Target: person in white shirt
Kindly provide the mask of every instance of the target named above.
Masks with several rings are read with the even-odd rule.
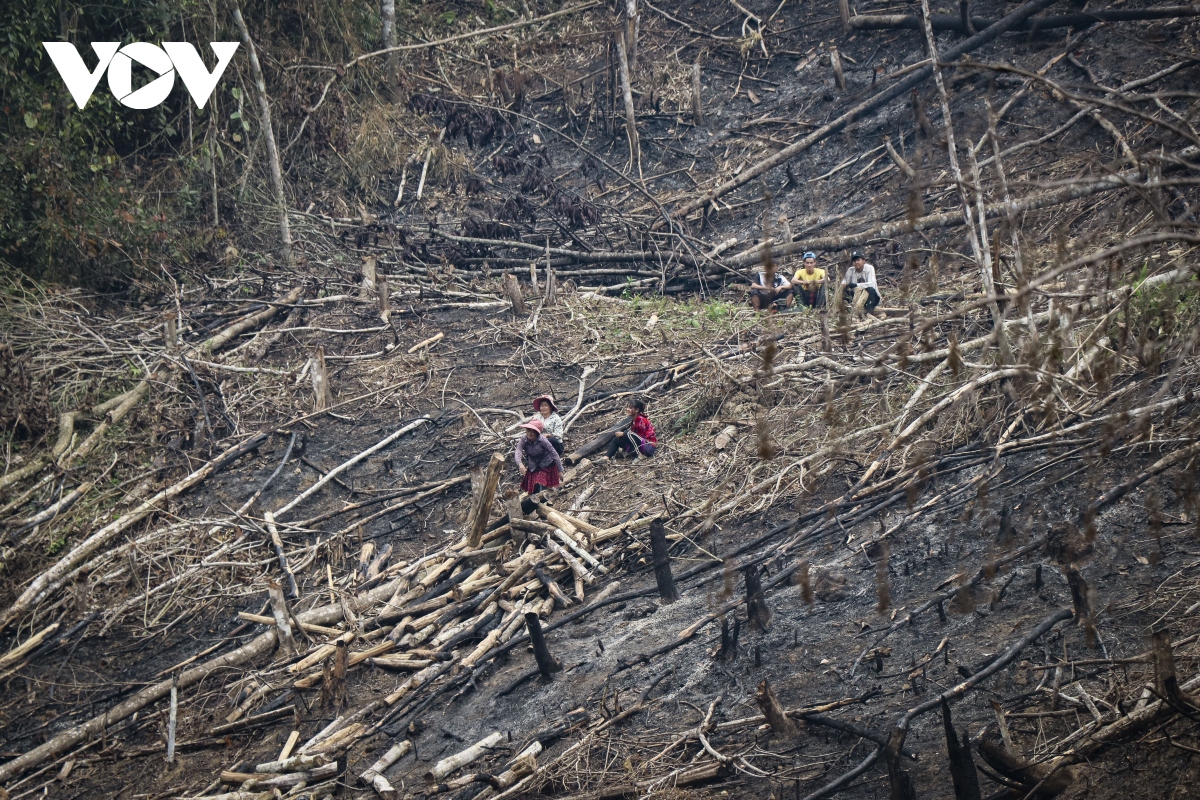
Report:
[[[843,295],[846,302],[852,304],[856,314],[861,317],[865,313],[872,313],[879,304],[881,299],[876,278],[875,266],[866,262],[865,257],[861,252],[855,251],[851,257],[851,266],[842,278]]]
[[[564,422],[558,413],[552,397],[548,395],[542,395],[535,399],[533,405],[536,412],[535,419],[541,419],[543,426],[543,433],[560,457],[564,451],[563,439],[564,433]]]
[[[767,276],[765,272],[758,272],[755,281],[749,293],[751,304],[756,311],[761,311],[766,308],[773,313],[777,310],[776,305],[780,300],[784,301],[785,307],[789,308],[793,305],[794,297],[794,289],[790,281],[780,272],[775,272],[771,287],[767,287]]]

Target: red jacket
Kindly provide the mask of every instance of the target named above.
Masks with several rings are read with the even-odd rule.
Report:
[[[631,432],[637,435],[646,441],[653,444],[658,444],[654,427],[647,416],[638,413],[630,427]]]

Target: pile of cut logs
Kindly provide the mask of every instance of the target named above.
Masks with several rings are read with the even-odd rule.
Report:
[[[526,495],[508,500],[506,513],[488,522],[488,513],[494,504],[501,456],[495,455],[477,486],[462,541],[415,561],[387,564],[392,549],[386,545],[377,555],[371,543],[364,545],[355,569],[360,588],[355,597],[302,614],[293,613],[282,584],[272,584],[268,593],[273,616],[241,614],[242,621],[273,626],[289,663],[273,665],[280,679],[255,689],[252,700],[278,695],[255,715],[242,718],[245,706],[209,733],[214,736],[255,727],[296,713],[294,706],[283,705],[298,691],[320,689],[322,703],[344,709],[334,721],[298,747],[301,732],[293,729],[277,759],[262,763],[242,762],[222,772],[217,783],[239,788],[222,794],[203,794],[206,800],[324,797],[332,794],[345,769],[345,754],[358,740],[372,736],[458,675],[475,669],[526,629],[542,673],[549,676],[557,666],[544,647],[540,624],[558,608],[605,600],[618,589],[614,580],[588,599],[588,591],[611,570],[604,564],[619,554],[632,531],[647,527],[658,517],[633,515],[614,527],[602,528]],[[490,752],[501,740],[498,732],[435,765],[426,776],[440,792],[479,782],[502,791],[533,772],[545,740],[556,738],[551,731],[525,746],[500,775],[467,774],[445,783],[445,779]],[[354,711],[345,709],[350,674],[364,665],[401,674],[392,692]],[[401,738],[357,778],[384,798],[398,796],[384,773],[413,748]],[[566,482],[586,471],[591,464],[584,458],[563,476]],[[346,628],[328,627],[340,609]],[[310,641],[306,649],[296,641],[299,635]]]

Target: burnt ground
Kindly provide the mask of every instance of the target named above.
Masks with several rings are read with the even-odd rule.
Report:
[[[1157,373],[1134,355],[1041,418],[1044,400],[999,394],[952,406],[925,426],[911,459],[936,458],[939,466],[881,508],[851,504],[835,517],[812,513],[850,491],[886,442],[839,446],[814,464],[797,465],[844,432],[890,419],[919,384],[901,376],[842,378],[821,366],[773,384],[755,369],[805,364],[824,349],[815,315],[755,318],[724,271],[647,261],[618,274],[562,265],[563,304],[542,308],[535,328],[500,304],[498,270],[525,265],[520,250],[443,241],[429,227],[481,239],[644,252],[669,244],[647,232],[656,209],[599,160],[630,176],[627,146],[607,99],[607,10],[530,35],[412,60],[404,82],[409,103],[381,106],[392,140],[363,124],[347,166],[369,166],[387,146],[400,154],[347,184],[306,142],[288,165],[309,212],[297,218],[311,303],[263,359],[228,362],[286,374],[230,372],[196,363],[199,399],[178,363],[157,380],[153,397],[78,474],[94,477],[128,440],[116,484],[96,503],[5,552],[6,599],[112,513],[133,506],[128,485],[168,486],[237,439],[259,430],[275,431],[261,446],[129,534],[141,544],[114,556],[22,620],[13,644],[49,623],[95,617],[83,634],[7,675],[0,752],[11,758],[114,705],[232,635],[240,645],[266,629],[240,626],[237,612],[263,613],[267,580],[278,575],[258,512],[283,506],[327,472],[423,413],[435,421],[362,462],[300,507],[281,532],[302,589],[296,612],[329,603],[328,575],[346,592],[362,541],[394,546],[393,562],[414,560],[459,540],[471,490],[465,482],[360,528],[348,514],[304,526],[302,521],[397,489],[462,477],[510,444],[502,436],[535,394],[549,390],[570,409],[585,368],[594,366],[567,444],[578,445],[617,420],[627,392],[645,393],[665,447],[653,461],[594,465],[553,497],[563,510],[589,489],[582,513],[602,528],[647,505],[685,538],[673,548],[675,573],[705,565],[670,606],[657,603],[644,530],[627,536],[606,562],[621,593],[640,592],[548,633],[549,648],[567,669],[550,682],[535,677],[500,695],[533,665],[524,645],[353,745],[347,756],[345,796],[373,796],[350,780],[405,735],[416,749],[387,773],[397,789],[419,795],[430,765],[498,730],[506,743],[473,769],[496,774],[534,734],[578,707],[597,721],[628,707],[663,672],[644,710],[588,739],[578,728],[537,759],[552,768],[527,795],[576,796],[655,779],[683,766],[715,763],[694,737],[655,757],[714,709],[708,743],[735,761],[723,776],[690,788],[643,787],[643,793],[802,798],[858,764],[876,744],[813,722],[787,741],[758,724],[721,725],[758,714],[754,689],[766,679],[787,709],[853,700],[828,715],[885,737],[904,710],[955,685],[1056,610],[1074,606],[1066,572],[1078,567],[1091,588],[1089,625],[1060,624],[953,708],[955,724],[994,736],[999,701],[1018,751],[1045,760],[1080,726],[1125,715],[1153,674],[1147,663],[1115,663],[1150,650],[1149,630],[1166,624],[1177,643],[1194,634],[1196,516],[1186,466],[1152,478],[1100,513],[1082,545],[1071,527],[1101,493],[1194,439],[1194,402],[1145,432],[1088,428],[1049,448],[985,458],[1012,417],[1030,413],[1017,438],[1071,425],[1105,409],[1160,398]],[[781,5],[763,40],[744,47],[738,9],[688,4],[670,12],[733,42],[695,35],[666,17],[644,10],[639,125],[646,190],[669,209],[827,121],[924,53],[915,31],[842,34],[835,3]],[[275,652],[181,690],[178,762],[164,765],[165,703],[154,704],[6,786],[10,796],[184,798],[214,791],[219,772],[274,759],[293,728],[306,740],[337,716],[318,688],[290,695],[287,660]],[[674,245],[703,251],[735,236],[734,254],[787,224],[797,243],[958,207],[958,191],[910,103],[898,100],[759,181],[724,197]],[[1036,70],[1075,44],[1049,75],[1076,91],[1123,84],[1194,56],[1196,22],[1180,20],[1102,27],[1077,44],[1073,32],[1008,36],[977,56]],[[1023,217],[1017,239],[1037,269],[1187,217],[1196,189],[1185,185],[1148,197],[1140,190],[1089,198]],[[1195,723],[1175,715],[1074,769],[1065,797],[1186,797],[1195,783]],[[941,314],[982,287],[961,227],[866,240],[888,304]],[[246,229],[228,279],[181,281],[185,340],[195,344],[251,302],[281,296],[297,277],[267,256],[269,227]],[[524,76],[526,100],[508,133],[479,145],[453,135],[435,153],[426,199],[392,207],[399,175],[458,108],[415,97],[493,105],[481,55]],[[1128,167],[1106,129],[1085,122],[1004,158],[1014,193],[1032,193],[1057,180],[1083,181]],[[740,566],[769,555],[767,581],[806,559],[810,586],[786,576],[766,592],[771,628],[755,631],[742,604],[725,615],[742,631],[735,659],[715,659],[719,621],[674,650],[638,660],[744,594]],[[960,142],[986,134],[985,97],[998,107],[1021,88],[1021,77],[961,67],[947,71]],[[920,797],[953,797],[940,714],[919,716],[905,744],[919,759],[905,763]],[[1037,85],[998,127],[1002,147],[1029,142],[1071,119],[1077,110]],[[106,337],[149,355],[145,332],[177,298],[169,291],[136,309],[89,305]],[[878,363],[909,324],[866,325],[852,342],[835,336],[829,357],[849,369]],[[373,305],[323,299],[355,293],[361,257],[374,256],[400,296],[382,330]],[[1046,536],[1049,540],[993,574],[879,641],[892,622],[1006,554]],[[212,741],[207,734],[259,685],[271,687],[246,706],[251,714],[295,703],[296,715]],[[345,709],[353,711],[393,690],[406,676],[363,666],[350,673]],[[304,364],[317,344],[325,347],[338,406],[315,417]],[[136,599],[242,533],[249,537],[218,566],[140,604]],[[1142,155],[1187,144],[1129,114],[1120,128]],[[299,445],[248,520],[213,531],[277,468],[293,432]],[[979,310],[936,330],[937,346],[986,334],[991,322]],[[690,63],[702,58],[707,126],[688,122]],[[887,797],[890,780],[881,760],[841,796]],[[1170,105],[1189,112],[1190,66],[1156,84]],[[1145,250],[1145,264],[1195,264],[1193,251]],[[687,516],[711,497],[734,505],[700,527]],[[848,87],[840,91],[828,67],[827,45],[838,43]],[[909,180],[881,148],[884,135],[919,172]],[[970,355],[945,392],[992,365]],[[919,93],[925,114],[940,131],[938,100],[929,83]],[[1175,652],[1181,681],[1194,674],[1194,642]],[[1182,397],[1193,381],[1187,361],[1166,394]],[[1070,286],[1053,286],[1033,307],[1072,299]],[[764,423],[782,454],[759,459]],[[53,501],[43,492],[18,508],[21,518]],[[89,402],[111,395],[97,378],[81,392]],[[907,474],[909,451],[875,480]],[[819,250],[827,266],[845,261],[840,246]],[[728,451],[712,442],[730,424],[737,432]],[[446,338],[414,354],[406,350],[440,331]],[[667,369],[688,362],[687,371],[660,387]],[[1021,284],[1008,257],[1001,285]],[[1188,327],[1161,335],[1165,354]],[[777,355],[766,356],[765,335],[781,336]],[[61,356],[69,341],[31,345]],[[516,66],[496,55],[520,43]],[[743,4],[764,19],[776,4]],[[1003,786],[981,776],[985,797]],[[858,13],[912,8],[882,3]],[[359,77],[345,91],[375,91]],[[585,142],[586,154],[553,131]],[[1010,8],[979,2],[980,14]],[[517,484],[511,463],[501,486]]]
[[[668,655],[635,661],[743,591],[739,574],[718,567],[681,584],[681,600],[660,606],[645,557],[628,556],[619,578],[621,591],[645,590],[646,596],[610,605],[548,635],[549,646],[567,669],[549,684],[533,677],[503,697],[497,694],[532,666],[532,654],[520,647],[454,700],[437,703],[410,720],[416,752],[391,772],[395,786],[420,787],[431,764],[498,729],[517,747],[546,724],[581,706],[595,715],[628,706],[652,678],[669,669],[646,712],[617,728],[604,750],[585,753],[560,776],[568,792],[651,773],[638,763],[698,723],[711,700],[723,698],[713,719],[719,722],[755,716],[754,687],[766,678],[787,708],[861,697],[838,717],[872,731],[884,731],[913,702],[950,687],[1051,612],[1072,606],[1064,565],[1041,548],[999,571],[995,578],[945,604],[945,622],[931,610],[881,643],[874,661],[875,635],[943,587],[1045,532],[1051,523],[1076,513],[1087,483],[1116,475],[1115,458],[1089,469],[1067,448],[1055,454],[1010,457],[984,494],[969,484],[985,467],[934,477],[915,503],[966,481],[969,491],[891,537],[887,565],[888,607],[879,611],[880,552],[855,547],[906,514],[904,505],[818,538],[801,552],[813,565],[813,604],[790,581],[767,592],[773,623],[765,634],[750,627],[743,605],[728,615],[743,631],[734,661],[712,658],[721,633],[715,624]],[[1083,627],[1062,625],[954,709],[956,723],[973,731],[993,720],[993,699],[1013,713],[1038,701],[1041,678],[1031,665],[1136,655],[1148,649],[1147,631],[1162,615],[1192,604],[1195,530],[1166,482],[1140,489],[1101,519],[1085,572],[1094,592],[1100,641],[1090,645]],[[115,697],[50,713],[38,697],[52,684],[58,697],[102,686],[118,695],[232,632],[235,611],[262,611],[261,581],[275,572],[270,552],[260,544],[249,551],[262,565],[213,595],[188,597],[185,615],[165,628],[153,622],[131,640],[121,631],[87,639],[66,659],[53,658],[26,673],[28,691],[11,695],[33,707],[12,722],[53,732]],[[55,789],[62,796],[149,796],[194,794],[224,769],[273,759],[294,724],[304,741],[336,716],[308,691],[295,720],[227,738],[225,745],[181,754],[175,768],[162,765],[163,714],[155,712],[104,742],[109,757],[87,758]],[[343,476],[356,495],[340,487],[325,490],[305,507],[307,517],[397,487],[445,479],[487,459],[480,430],[448,401],[434,430],[416,433]],[[754,726],[712,733],[713,747],[732,747],[773,778],[742,775],[696,793],[791,796],[798,777],[803,790],[821,785],[869,751],[853,737],[811,724],[793,741],[780,741]],[[664,436],[664,452],[652,462],[601,465],[585,479],[597,488],[587,503],[595,521],[611,520],[642,501],[657,502],[672,487],[687,487],[698,466]],[[304,427],[302,455],[325,470],[372,444],[441,393],[437,387]],[[1187,761],[1159,748],[1135,744],[1081,774],[1078,796],[1115,796],[1116,790],[1164,797],[1186,783]],[[363,536],[394,545],[398,558],[412,560],[457,535],[469,491],[459,487],[407,514],[390,515],[365,527]],[[497,349],[450,346],[435,358],[458,364],[468,351],[480,365],[459,367],[473,403],[513,407],[554,373],[499,364]],[[281,435],[171,510],[179,519],[211,519],[238,505],[274,470],[289,438]],[[208,727],[222,722],[247,679],[270,680],[287,661],[267,662],[188,690],[180,722],[180,740],[201,739]],[[784,507],[723,524],[701,541],[676,553],[677,573],[795,519]],[[287,537],[294,553],[322,539],[327,543],[301,576],[305,597],[296,610],[322,603],[324,561],[343,576],[356,563],[356,531],[331,544],[329,531],[353,527],[344,522],[315,535]],[[915,725],[907,746],[921,757],[910,768],[922,796],[949,797],[944,740],[936,713]],[[1014,740],[1031,746],[1077,726],[1088,711],[1062,701],[1045,719],[1010,720]],[[392,690],[402,678],[379,668],[351,672],[349,709]],[[265,507],[278,506],[312,484],[316,474],[295,457],[264,497]],[[351,774],[364,770],[392,739],[381,734],[361,741],[349,753]],[[1062,679],[1063,690],[1076,679],[1111,681],[1112,695],[1094,695],[1115,705],[1134,677],[1083,673]],[[887,773],[876,768],[845,796],[866,798],[886,791]],[[471,336],[473,321],[433,320],[450,341]],[[1123,449],[1132,465],[1146,465],[1145,445]],[[587,427],[601,429],[614,418],[617,399]],[[1177,722],[1173,732],[1184,747],[1194,742],[1187,722]],[[687,763],[694,747],[670,754],[663,766]],[[840,486],[819,489],[811,504],[837,496]],[[556,502],[565,509],[578,491],[567,487]],[[630,368],[654,366],[657,355],[629,361]],[[1003,530],[998,517],[1003,508],[1011,514],[1012,530]],[[510,464],[503,482],[517,480]],[[760,549],[778,544],[786,529]],[[141,747],[156,751],[129,759]]]

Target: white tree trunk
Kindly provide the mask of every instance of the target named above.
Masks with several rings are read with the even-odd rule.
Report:
[[[234,8],[234,18],[239,28],[242,40],[247,47],[249,54],[251,69],[256,88],[260,120],[266,142],[274,192],[278,208],[282,245],[282,253],[287,264],[294,265],[293,245],[287,213],[287,206],[280,158],[274,133],[265,81],[257,53],[239,7]]]

